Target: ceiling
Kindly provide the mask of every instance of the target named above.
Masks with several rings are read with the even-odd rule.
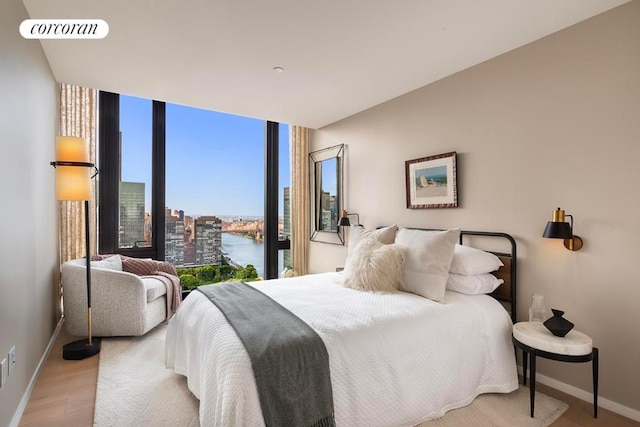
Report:
[[[22,0],[31,18],[83,18],[104,19],[109,25],[109,34],[102,40],[40,40],[56,81],[313,128],[319,128],[426,85],[630,1],[628,0],[255,0]],[[285,72],[275,73],[274,67],[283,67]]]

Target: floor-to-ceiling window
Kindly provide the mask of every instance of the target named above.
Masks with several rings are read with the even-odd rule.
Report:
[[[118,244],[120,248],[132,248],[142,246],[151,246],[152,226],[150,213],[152,212],[151,195],[152,169],[152,100],[126,96],[120,96],[120,127],[118,148],[120,161],[119,187]]]
[[[263,247],[264,227],[264,122],[260,120],[174,104],[166,104],[166,166],[165,259],[177,266],[206,265],[221,265],[224,257],[230,263],[244,267],[252,264],[260,276],[264,277]]]
[[[290,150],[289,125],[280,123],[279,126],[279,174],[278,197],[280,218],[279,225],[279,242],[287,242],[282,246],[288,249],[279,249],[278,266],[278,271],[282,272],[285,267],[292,268],[291,253],[289,246],[289,241],[291,234],[290,184]]]
[[[289,211],[288,207],[289,165],[288,126],[245,117],[111,93],[101,92],[100,97],[100,231],[100,251],[164,259],[179,267],[198,267],[209,276],[222,278],[235,268],[267,278],[274,277],[274,261],[280,272],[288,260]],[[265,229],[265,205],[277,204],[277,233]],[[267,238],[277,240],[277,261],[266,256]],[[274,146],[278,156],[269,161]],[[276,125],[275,134],[264,131]],[[269,141],[273,134],[277,140]]]

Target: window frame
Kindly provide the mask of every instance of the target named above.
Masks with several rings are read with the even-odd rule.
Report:
[[[164,260],[165,256],[166,141],[166,103],[152,100],[152,177],[151,184],[152,204],[151,208],[152,224],[151,246],[132,248],[120,248],[118,238],[119,211],[120,151],[120,111],[119,94],[105,91],[98,91],[98,147],[100,175],[98,181],[98,225],[99,229],[98,246],[99,253],[117,253],[133,257],[140,257]],[[279,240],[278,221],[278,168],[279,122],[265,121],[265,203],[264,220],[265,264],[264,279],[278,278],[278,250],[290,249],[290,241],[288,237],[284,240]]]

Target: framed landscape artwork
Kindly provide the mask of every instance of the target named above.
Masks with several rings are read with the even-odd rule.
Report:
[[[437,208],[457,208],[456,161],[456,151],[412,160],[405,161],[406,183],[406,194],[407,208],[412,209]]]

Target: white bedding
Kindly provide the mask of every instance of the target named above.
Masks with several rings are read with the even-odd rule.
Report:
[[[489,392],[510,392],[518,388],[514,351],[511,342],[511,321],[506,311],[494,298],[484,295],[465,295],[447,291],[444,305],[409,293],[387,294],[361,292],[340,286],[340,273],[326,273],[315,275],[250,283],[291,311],[312,327],[323,340],[329,354],[336,422],[338,426],[411,426],[442,415],[449,410],[467,405],[479,394]],[[187,377],[189,390],[200,400],[200,421],[202,426],[264,426],[250,361],[245,349],[218,308],[199,292],[191,292],[169,323],[166,342],[166,362],[168,367]]]

